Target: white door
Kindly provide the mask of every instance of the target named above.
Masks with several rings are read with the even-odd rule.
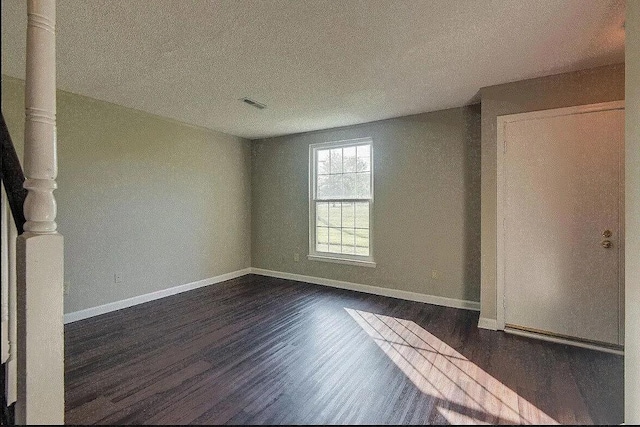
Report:
[[[502,120],[505,144],[502,158],[503,172],[503,227],[504,321],[506,325],[543,333],[602,343],[621,344],[620,335],[621,300],[620,291],[620,262],[623,245],[621,222],[622,159],[624,135],[624,110],[620,108],[601,111],[579,112],[569,109],[518,115],[519,120]]]

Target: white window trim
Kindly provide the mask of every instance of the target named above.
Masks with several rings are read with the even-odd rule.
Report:
[[[309,260],[370,267],[375,267],[374,256],[373,216],[374,202],[374,166],[373,139],[369,137],[344,140],[333,141],[311,144],[309,146],[309,253],[307,257]],[[317,150],[331,148],[337,148],[369,143],[371,147],[370,154],[371,169],[370,180],[370,186],[371,196],[369,200],[369,256],[365,256],[352,254],[341,254],[329,252],[320,252],[316,251],[316,211],[315,206],[316,154]]]
[[[317,261],[329,262],[348,265],[352,265],[368,267],[376,267],[376,263],[372,261],[360,260],[350,259],[346,259],[335,257],[330,256],[314,255],[309,255],[306,257],[310,260]],[[338,254],[330,253],[330,255],[345,255],[343,254]]]

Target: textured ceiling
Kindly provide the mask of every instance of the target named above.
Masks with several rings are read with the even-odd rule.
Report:
[[[503,0],[384,0],[342,1],[304,0],[146,1],[118,0],[59,0],[57,8],[57,88],[251,139],[360,123],[469,104],[481,87],[624,61],[624,2],[619,0],[545,0],[525,1]],[[2,74],[24,79],[26,7],[24,0],[2,0]],[[268,105],[262,111],[239,101],[244,96]]]

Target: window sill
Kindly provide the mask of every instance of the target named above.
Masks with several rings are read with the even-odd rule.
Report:
[[[372,261],[360,260],[350,259],[346,259],[335,257],[316,255],[309,255],[306,257],[310,260],[315,261],[329,262],[350,265],[360,266],[374,268],[376,267],[376,263]]]

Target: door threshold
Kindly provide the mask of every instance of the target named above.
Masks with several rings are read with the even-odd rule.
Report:
[[[618,355],[624,356],[624,346],[584,341],[579,339],[553,335],[538,331],[534,331],[511,325],[505,325],[504,332],[515,335],[557,343],[590,349]]]

